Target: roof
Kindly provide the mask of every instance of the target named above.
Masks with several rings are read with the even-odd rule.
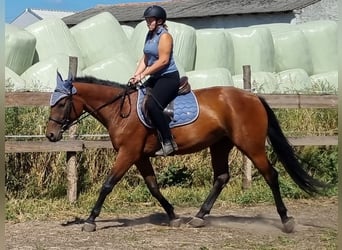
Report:
[[[120,22],[124,22],[141,21],[144,10],[149,6],[154,4],[162,6],[167,11],[168,19],[189,18],[215,16],[242,14],[270,13],[275,12],[291,12],[295,10],[301,9],[320,1],[320,0],[249,0],[167,0],[169,1],[157,2],[152,2],[132,3],[108,5],[98,5],[93,8],[80,12],[62,19],[68,25],[74,25],[102,12],[106,11],[111,13]]]
[[[74,14],[76,12],[66,11],[51,10],[35,9],[29,8],[25,10],[25,12],[29,12],[34,15],[41,19],[51,18],[52,17],[59,18],[63,18]]]

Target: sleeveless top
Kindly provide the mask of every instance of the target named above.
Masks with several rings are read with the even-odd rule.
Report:
[[[157,31],[153,33],[152,32],[148,32],[147,36],[146,36],[144,48],[144,53],[147,57],[147,66],[151,66],[158,58],[158,47],[160,38],[162,34],[168,32],[164,27],[160,26],[159,26]],[[153,74],[153,76],[157,76],[157,77],[165,74],[173,72],[178,71],[173,55],[173,49],[172,47],[169,63],[164,68]]]

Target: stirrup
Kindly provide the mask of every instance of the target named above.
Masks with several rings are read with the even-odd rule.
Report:
[[[175,141],[173,140],[169,140],[164,143],[164,142],[161,143],[162,147],[162,148],[155,152],[155,155],[158,156],[166,156],[172,153],[173,152],[178,150],[178,147]]]

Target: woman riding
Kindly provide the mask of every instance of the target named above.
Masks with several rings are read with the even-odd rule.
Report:
[[[146,21],[149,30],[145,39],[144,52],[143,56],[139,62],[136,70],[134,76],[130,79],[130,83],[136,84],[142,81],[148,74],[150,77],[147,81],[147,85],[152,88],[151,90],[152,98],[148,98],[145,106],[152,122],[156,128],[161,138],[162,148],[155,153],[157,155],[168,155],[177,150],[178,148],[172,136],[167,119],[163,113],[164,108],[176,97],[178,92],[180,79],[178,70],[173,57],[173,39],[168,31],[165,23],[166,19],[166,12],[161,6],[154,5],[147,8],[144,13],[144,17]]]

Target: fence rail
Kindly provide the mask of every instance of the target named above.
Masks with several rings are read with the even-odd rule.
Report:
[[[53,143],[46,140],[42,141],[20,141],[11,139],[5,141],[5,153],[53,152],[67,152],[68,186],[68,198],[71,203],[77,200],[77,170],[75,158],[76,152],[80,152],[86,149],[112,148],[110,140],[82,140],[71,138],[69,140],[61,141]],[[330,108],[337,109],[338,95],[296,95],[290,94],[284,95],[264,94],[262,95],[272,108]],[[16,107],[43,106],[48,106],[51,93],[47,92],[7,92],[5,95],[5,108]],[[301,137],[288,138],[291,144],[295,146],[306,145],[338,145],[337,136],[305,136]],[[247,159],[244,168],[244,179],[243,184],[246,189],[251,185],[251,164]]]

